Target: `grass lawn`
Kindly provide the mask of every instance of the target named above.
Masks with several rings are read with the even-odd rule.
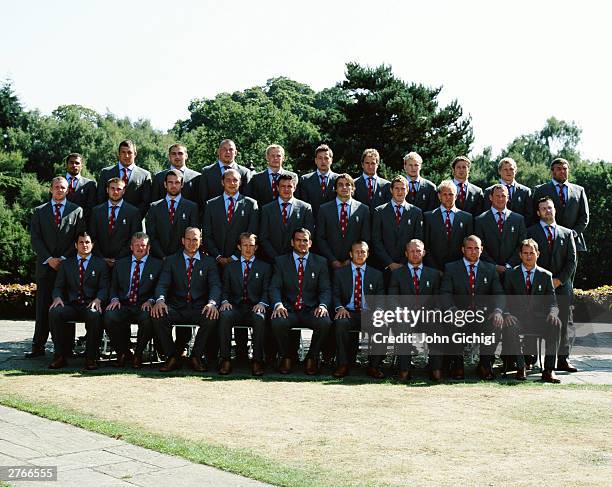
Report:
[[[113,436],[119,436],[129,442],[276,484],[292,486],[319,485],[540,485],[608,485],[612,476],[612,387],[529,384],[477,383],[431,385],[419,381],[406,386],[389,381],[375,384],[356,377],[343,381],[270,376],[260,380],[232,375],[230,379],[181,373],[165,376],[155,372],[115,373],[105,369],[87,375],[75,369],[60,372],[0,371],[0,403]]]

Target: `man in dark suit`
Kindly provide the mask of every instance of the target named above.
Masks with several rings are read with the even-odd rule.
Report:
[[[509,194],[507,206],[508,209],[521,215],[524,217],[526,226],[531,226],[533,218],[533,206],[531,189],[518,183],[515,178],[517,171],[517,166],[515,160],[509,157],[505,157],[499,161],[498,170],[500,177],[499,183],[505,185]],[[485,189],[484,194],[484,204],[483,209],[486,210],[490,209],[491,205],[490,195],[495,184]]]
[[[279,178],[283,175],[289,175],[295,178],[297,185],[297,174],[293,172],[285,170],[282,166],[285,156],[285,152],[283,147],[277,144],[272,144],[267,147],[266,152],[266,158],[268,165],[266,169],[253,175],[250,182],[250,196],[255,199],[260,207],[278,199],[279,195]]]
[[[224,190],[223,194],[210,200],[206,206],[203,222],[204,246],[209,255],[216,259],[217,263],[222,267],[237,259],[239,254],[237,247],[240,234],[244,232],[257,233],[259,221],[259,210],[257,202],[251,198],[239,193],[239,188],[241,180],[241,174],[235,169],[227,169],[222,178],[222,182]]]
[[[424,243],[418,239],[413,239],[405,244],[405,255],[407,263],[396,269],[392,272],[388,291],[388,296],[435,296],[439,294],[440,284],[440,271],[423,265],[423,260],[426,253]],[[429,346],[429,358],[430,378],[435,381],[440,381],[442,377],[442,348],[433,344]],[[407,351],[399,354],[399,367],[398,380],[410,380],[411,374],[410,370],[411,364],[410,356]],[[429,304],[434,305],[433,298],[421,299],[419,305],[425,306]],[[436,330],[423,330],[428,333]],[[400,332],[408,330],[400,329]]]
[[[377,175],[380,159],[379,152],[375,149],[365,149],[361,158],[361,163],[363,171],[362,175],[355,179],[355,191],[354,198],[358,201],[367,205],[372,212],[376,207],[388,202],[391,198],[390,185],[389,181]]]
[[[283,174],[278,179],[278,189],[279,197],[261,208],[261,215],[259,233],[259,244],[265,260],[272,263],[277,256],[292,252],[291,236],[296,228],[307,228],[310,232],[314,232],[314,220],[311,205],[294,197],[297,181],[297,177],[287,174]]]
[[[150,313],[155,302],[154,293],[162,268],[162,261],[149,255],[150,245],[149,236],[142,232],[138,232],[133,235],[130,246],[131,255],[118,260],[113,269],[109,296],[110,302],[104,312],[104,327],[109,336],[111,344],[117,355],[116,367],[125,367],[127,361],[131,361],[133,368],[141,369],[143,360],[142,355],[147,344],[153,337],[154,333]],[[131,323],[138,323],[137,342],[133,356],[131,350]]]
[[[54,345],[54,358],[48,367],[52,369],[58,369],[67,365],[67,358],[71,351],[70,333],[66,333],[66,323],[70,321],[84,321],[86,330],[86,370],[94,370],[98,368],[97,359],[99,350],[98,346],[102,323],[102,308],[108,296],[109,275],[107,265],[102,259],[92,255],[93,242],[90,236],[82,231],[77,237],[76,246],[77,256],[66,259],[60,266],[53,293],[53,299],[49,311],[49,319]]]
[[[423,215],[420,209],[406,201],[406,197],[408,189],[408,181],[402,176],[397,176],[392,179],[390,190],[392,197],[391,201],[376,208],[373,214],[372,237],[372,243],[373,251],[377,261],[389,274],[393,271],[402,267],[406,260],[404,250],[408,242],[413,239],[422,240],[424,235],[423,220]]]
[[[201,169],[201,175],[198,179],[199,203],[203,211],[208,201],[222,194],[224,190],[222,182],[222,177],[227,169],[235,169],[240,175],[240,193],[244,195],[249,194],[250,188],[250,180],[252,175],[250,169],[236,163],[235,159],[238,153],[235,142],[229,139],[225,139],[219,144],[218,155],[218,161]]]
[[[188,363],[191,369],[198,372],[206,372],[207,366],[201,361],[209,334],[217,326],[218,312],[217,307],[221,297],[221,285],[216,265],[213,258],[200,254],[201,232],[198,228],[188,227],[183,238],[183,250],[167,258],[164,262],[162,270],[155,292],[156,302],[151,312],[154,328],[161,342],[164,354],[169,358],[160,369],[161,373],[181,369],[180,353],[172,338],[172,325],[187,325],[199,327]]]
[[[292,240],[293,253],[276,257],[269,296],[273,308],[271,326],[278,343],[281,359],[279,373],[290,374],[292,366],[289,343],[290,330],[294,327],[305,327],[313,330],[310,347],[305,362],[305,374],[316,375],[319,371],[317,362],[321,348],[327,337],[331,326],[328,310],[331,305],[332,296],[327,263],[324,258],[310,252],[312,243],[310,231],[304,228],[293,231]]]
[[[78,234],[84,230],[83,209],[67,200],[68,184],[66,179],[60,176],[53,179],[50,188],[51,200],[46,203],[35,208],[31,221],[30,229],[32,246],[36,255],[36,320],[31,352],[26,353],[26,359],[45,355],[45,347],[49,334],[49,311],[58,268],[63,260],[75,254],[75,242]]]
[[[560,312],[559,317],[562,323],[560,331],[560,341],[558,350],[556,370],[571,372],[578,371],[569,361],[569,342],[568,331],[569,309],[573,294],[572,276],[575,272],[577,262],[575,241],[572,230],[566,228],[556,223],[556,210],[553,199],[549,196],[539,199],[537,214],[540,220],[528,229],[527,236],[535,240],[538,244],[540,252],[538,263],[545,269],[551,272],[553,276],[553,282]]]
[[[196,203],[184,197],[183,192],[184,185],[183,174],[174,168],[165,172],[163,183],[165,193],[162,198],[152,203],[146,218],[146,228],[150,238],[151,254],[158,259],[164,259],[168,256],[177,253],[182,247],[182,238],[187,227],[197,227],[199,222],[199,211]]]
[[[534,190],[534,205],[544,197],[551,197],[556,210],[556,222],[560,225],[571,230],[576,244],[576,250],[581,252],[587,250],[585,239],[583,234],[589,222],[589,210],[587,198],[584,188],[578,185],[568,182],[569,170],[569,162],[561,158],[557,158],[552,161],[550,166],[552,178],[550,182],[537,186]]]
[[[504,184],[495,184],[489,194],[489,199],[493,207],[475,218],[475,234],[480,237],[483,243],[482,259],[496,265],[496,269],[502,281],[504,273],[520,263],[518,252],[520,245],[526,236],[526,228],[523,216],[507,209],[508,191]]]
[[[345,173],[338,175],[334,182],[334,188],[337,195],[335,200],[322,204],[316,220],[316,235],[319,252],[327,259],[331,268],[336,269],[350,264],[350,258],[349,254],[353,243],[359,240],[369,242],[371,234],[370,210],[368,206],[352,198],[355,187],[354,179],[349,175]]]
[[[362,310],[369,310],[368,296],[380,296],[385,294],[382,273],[370,266],[366,265],[366,261],[369,251],[367,243],[363,241],[355,241],[351,247],[350,256],[351,261],[350,265],[336,270],[333,287],[333,304],[335,312],[334,321],[337,349],[337,367],[332,375],[337,378],[343,378],[348,374],[351,361],[350,356],[355,354],[350,350],[355,344],[350,342],[349,331],[361,330],[361,318]],[[381,379],[385,376],[379,365],[385,357],[380,355],[370,355],[367,373],[372,378]]]
[[[97,197],[98,203],[103,203],[107,198],[106,188],[108,179],[119,177],[126,183],[124,198],[127,202],[139,209],[142,218],[146,216],[151,199],[151,190],[152,180],[150,172],[140,167],[136,166],[135,161],[137,154],[136,146],[132,140],[124,140],[119,145],[118,155],[119,159],[118,164],[107,167],[102,170],[98,179],[97,188],[98,193]]]
[[[494,265],[481,260],[482,246],[481,239],[473,234],[464,239],[462,247],[463,258],[459,260],[446,264],[440,289],[440,293],[449,297],[449,301],[459,308],[458,311],[466,310],[468,306],[487,309],[489,314],[486,320],[481,323],[466,329],[475,333],[493,334],[498,335],[503,324],[504,292]],[[492,368],[496,343],[488,344],[480,342],[480,362],[477,368],[477,375],[484,380],[493,380],[494,376]],[[450,355],[451,378],[460,380],[464,379],[463,343],[452,342],[446,347]]]
[[[132,236],[137,232],[142,231],[142,217],[138,209],[124,200],[125,182],[119,178],[112,178],[107,181],[107,190],[108,200],[93,209],[90,217],[89,228],[94,244],[94,254],[104,259],[109,267],[112,268],[116,260],[130,254],[130,244]]]
[[[472,234],[473,230],[473,220],[472,215],[455,207],[457,188],[451,180],[444,180],[438,187],[438,196],[441,204],[437,209],[424,213],[425,246],[428,251],[426,258],[426,264],[441,271],[447,263],[462,258],[461,248],[464,238]]]
[[[470,159],[465,156],[457,156],[451,164],[453,177],[453,182],[456,186],[457,190],[456,206],[461,210],[469,212],[474,218],[482,213],[484,198],[482,189],[474,185],[468,181],[471,163]]]
[[[435,184],[428,180],[420,176],[423,161],[421,156],[416,152],[410,152],[403,157],[404,165],[404,170],[406,174],[406,178],[409,184],[406,200],[411,204],[418,207],[423,212],[434,210],[439,204],[436,188]]]
[[[230,374],[232,369],[231,360],[231,351],[232,329],[237,324],[248,325],[252,327],[253,360],[251,365],[253,376],[261,376],[264,372],[264,342],[266,321],[265,316],[268,305],[268,292],[271,276],[271,266],[254,256],[257,249],[257,235],[246,232],[240,235],[240,242],[238,246],[240,251],[240,259],[229,264],[224,268],[222,302],[220,307],[219,328],[221,362],[219,374],[224,375]]]
[[[96,182],[81,175],[82,170],[84,167],[84,159],[82,155],[78,153],[71,153],[65,158],[66,166],[66,178],[68,182],[68,192],[66,197],[70,202],[74,203],[83,208],[84,216],[85,221],[89,221],[89,215],[92,209],[97,203],[96,196],[97,192],[96,187]]]
[[[157,201],[166,197],[166,174],[171,170],[177,171],[181,174],[182,184],[181,192],[182,197],[197,204],[198,198],[198,191],[197,184],[200,173],[187,167],[186,162],[188,158],[187,148],[181,144],[174,144],[169,148],[168,157],[170,163],[170,167],[155,174],[152,183],[152,194],[151,201]]]
[[[317,147],[315,151],[315,159],[316,171],[303,175],[300,178],[297,190],[297,198],[306,202],[312,206],[313,214],[316,219],[320,206],[324,203],[335,200],[336,195],[334,189],[334,182],[337,174],[330,170],[333,160],[333,152],[329,146],[324,144]]]
[[[521,353],[521,345],[519,341],[519,333],[531,334],[538,333],[545,339],[545,357],[542,378],[543,382],[560,383],[554,372],[558,342],[559,330],[561,323],[558,317],[559,311],[556,300],[552,274],[543,268],[535,265],[540,254],[538,243],[533,239],[524,239],[521,244],[519,255],[522,263],[506,273],[504,284],[505,291],[507,295],[525,296],[526,299],[508,298],[508,313],[504,319],[505,340],[512,340],[517,353],[517,380],[526,380],[526,373],[525,360]]]

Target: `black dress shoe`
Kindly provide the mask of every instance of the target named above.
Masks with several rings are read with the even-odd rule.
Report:
[[[562,359],[557,361],[557,366],[555,370],[559,371],[572,372],[576,372],[579,370],[571,364],[568,359]]]
[[[553,370],[544,370],[542,373],[542,380],[543,382],[552,383],[559,383],[561,382],[555,374]]]
[[[34,358],[42,356],[46,355],[45,354],[45,349],[42,347],[32,347],[32,349],[30,352],[26,352],[25,354],[25,358]]]

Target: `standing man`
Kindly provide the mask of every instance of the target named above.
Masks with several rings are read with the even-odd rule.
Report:
[[[512,298],[510,310],[512,315],[505,315],[505,323],[506,335],[513,340],[518,353],[520,345],[518,335],[520,332],[532,334],[538,331],[545,340],[545,357],[542,378],[543,382],[556,383],[560,382],[554,372],[561,321],[558,317],[559,310],[556,301],[552,274],[543,268],[536,265],[540,253],[538,243],[532,239],[524,239],[521,244],[519,255],[522,264],[507,272],[504,281],[504,287],[507,295],[526,296],[526,299],[517,300]],[[526,370],[524,357],[520,352],[517,356],[517,380],[526,380]]]
[[[184,186],[183,173],[175,169],[164,171],[163,186],[166,194],[159,200],[152,203],[146,218],[146,228],[150,237],[151,249],[151,254],[158,259],[163,259],[179,251],[182,247],[182,238],[187,227],[198,227],[199,210],[196,203],[183,196],[183,190]]]
[[[221,295],[221,286],[216,265],[213,258],[200,254],[201,232],[198,228],[188,227],[183,238],[183,250],[167,258],[164,262],[161,275],[155,291],[156,301],[151,312],[154,328],[160,340],[164,353],[168,359],[160,369],[161,372],[169,372],[181,368],[180,354],[183,350],[178,350],[172,338],[172,327],[176,324],[195,326],[199,327],[188,364],[192,370],[199,372],[207,371],[207,367],[201,360],[209,334],[217,325],[218,312],[217,308]]]
[[[198,177],[200,173],[187,167],[186,162],[188,158],[187,148],[181,144],[173,144],[169,149],[168,154],[168,158],[170,162],[170,167],[155,174],[152,184],[152,196],[151,201],[157,201],[164,198],[166,194],[166,189],[165,184],[168,171],[173,170],[178,171],[182,177],[183,184],[181,193],[184,198],[197,203],[198,193],[197,187]]]
[[[235,159],[238,153],[235,142],[229,139],[225,139],[221,141],[218,150],[218,161],[202,169],[199,179],[199,202],[203,210],[209,200],[222,194],[224,190],[222,181],[222,177],[228,169],[234,169],[240,174],[240,192],[243,194],[249,194],[251,174],[250,169],[236,163]]]
[[[357,241],[369,241],[371,234],[370,210],[368,206],[352,198],[355,188],[354,180],[348,173],[338,175],[334,182],[334,188],[337,195],[336,200],[322,204],[316,222],[317,245],[320,252],[327,260],[333,270],[350,264],[350,252],[352,244]]]
[[[420,176],[423,161],[421,156],[416,152],[410,152],[403,157],[404,165],[404,170],[406,174],[406,178],[409,184],[406,200],[411,204],[417,206],[422,212],[431,211],[437,207],[439,203],[436,191],[436,187],[434,183]]]
[[[461,258],[461,249],[464,238],[472,234],[473,230],[473,220],[472,215],[455,207],[457,188],[451,180],[444,180],[438,187],[439,207],[424,214],[425,246],[428,250],[427,261],[428,265],[442,271],[447,263]]]
[[[504,184],[495,184],[489,193],[491,208],[475,218],[475,233],[482,240],[484,248],[481,259],[496,265],[496,269],[502,280],[504,273],[519,264],[520,260],[518,253],[521,242],[526,238],[526,228],[523,216],[507,209],[508,195],[508,190]]]
[[[457,156],[451,164],[453,177],[453,182],[456,186],[457,192],[456,204],[459,209],[471,214],[474,218],[482,213],[483,204],[484,198],[482,189],[474,185],[468,181],[471,163],[471,160],[465,156]]]
[[[528,229],[527,236],[537,241],[540,252],[538,263],[545,269],[552,273],[556,297],[560,312],[558,316],[561,320],[560,341],[558,350],[556,370],[571,372],[578,371],[569,361],[569,342],[568,331],[569,309],[573,295],[573,288],[572,277],[575,272],[577,263],[576,246],[572,230],[557,224],[556,219],[556,210],[553,199],[549,197],[543,197],[538,202],[537,214],[539,221]]]
[[[363,241],[357,241],[352,244],[350,253],[351,265],[335,270],[335,275],[333,287],[333,301],[335,313],[334,320],[337,349],[337,367],[332,375],[337,378],[344,378],[349,372],[351,359],[354,355],[348,331],[361,331],[361,311],[369,309],[368,296],[380,296],[385,294],[382,273],[370,266],[366,265],[366,260],[368,256],[368,244]],[[380,365],[385,356],[370,355],[367,373],[371,378],[380,379],[385,377]]]
[[[424,243],[418,239],[413,239],[405,244],[405,256],[408,262],[392,272],[388,292],[389,296],[407,295],[412,296],[434,296],[439,294],[440,284],[440,273],[435,269],[423,265],[423,259],[426,253]],[[429,348],[429,360],[430,376],[433,381],[440,381],[442,377],[442,351],[440,345],[432,344]],[[411,360],[406,350],[399,355],[399,380],[409,380],[411,376]],[[427,304],[428,300],[424,300],[422,304]],[[433,332],[426,329],[425,332]]]
[[[66,166],[66,179],[68,183],[68,190],[67,197],[68,201],[74,203],[83,208],[84,216],[84,221],[89,221],[89,217],[91,210],[96,204],[96,182],[81,175],[82,170],[84,167],[84,159],[82,155],[78,153],[71,153],[65,158]]]
[[[313,214],[316,219],[320,206],[324,203],[334,200],[336,196],[334,190],[334,181],[338,175],[331,170],[331,166],[333,161],[333,152],[329,146],[322,144],[315,149],[315,159],[316,171],[301,176],[299,182],[297,192],[297,197],[302,200],[307,202],[312,206]]]
[[[31,237],[31,244],[36,254],[36,320],[31,352],[25,353],[26,359],[45,355],[45,347],[49,334],[49,307],[51,303],[57,272],[63,260],[74,255],[77,236],[84,230],[83,209],[75,204],[67,200],[68,186],[67,180],[62,176],[53,178],[50,189],[51,201],[35,208],[31,221],[30,229]]]
[[[142,368],[142,356],[147,343],[153,338],[154,334],[150,313],[155,301],[154,293],[162,268],[162,262],[149,255],[150,247],[149,236],[143,232],[137,232],[132,237],[130,246],[131,252],[129,256],[119,259],[113,269],[110,290],[110,302],[104,312],[104,327],[108,333],[113,348],[117,354],[116,367],[124,367],[127,361],[132,361],[132,366],[137,369]],[[133,356],[131,350],[131,323],[138,323],[137,342]]]
[[[262,171],[253,175],[250,184],[250,196],[256,200],[261,207],[275,200],[279,197],[279,178],[283,175],[289,175],[295,177],[297,185],[297,175],[293,172],[285,170],[282,166],[285,158],[285,152],[283,147],[277,144],[272,144],[267,147],[266,152],[266,159],[268,163],[268,167]]]
[[[298,178],[289,174],[284,174],[278,177],[278,198],[262,207],[261,212],[259,243],[265,258],[271,264],[277,256],[292,252],[291,237],[296,229],[305,228],[314,233],[314,220],[311,205],[294,197]]]
[[[517,165],[513,158],[505,157],[499,161],[498,168],[498,172],[500,176],[499,184],[503,184],[508,189],[508,199],[507,208],[513,212],[517,213],[523,216],[527,226],[531,225],[533,217],[533,205],[531,189],[518,183],[515,178],[517,171]],[[485,189],[484,194],[484,210],[488,210],[491,206],[490,195],[495,185],[493,185]]]
[[[276,257],[270,292],[270,300],[273,305],[271,326],[277,341],[281,359],[279,370],[280,374],[289,374],[292,368],[290,346],[290,330],[294,327],[303,327],[312,329],[313,333],[309,350],[305,362],[305,374],[315,376],[318,372],[318,360],[321,348],[326,339],[332,324],[328,312],[331,302],[332,296],[327,263],[323,257],[310,253],[312,243],[310,231],[303,228],[295,230],[292,236],[293,253]]]
[[[423,214],[419,208],[406,201],[406,197],[408,189],[408,181],[402,176],[397,176],[392,179],[390,186],[391,201],[376,208],[373,214],[372,237],[372,245],[374,254],[381,266],[389,273],[402,267],[406,260],[404,251],[407,243],[413,239],[422,240],[424,235],[423,222]]]
[[[142,216],[138,209],[124,200],[125,182],[119,178],[111,178],[106,182],[108,201],[93,208],[89,224],[89,228],[94,244],[94,251],[95,255],[104,259],[109,267],[112,268],[116,260],[129,255],[131,238],[137,232],[142,231]]]
[[[52,369],[58,369],[64,367],[67,363],[67,358],[71,351],[70,333],[66,333],[66,323],[70,321],[84,321],[86,330],[86,370],[94,370],[98,368],[97,364],[99,337],[101,333],[102,319],[102,308],[108,296],[109,275],[107,266],[104,260],[92,255],[93,242],[90,236],[82,231],[78,236],[75,244],[77,256],[68,258],[61,264],[53,292],[53,299],[49,311],[49,319],[54,345],[54,359],[48,367]]]
[[[477,306],[482,307],[486,302],[484,297],[478,302],[475,296],[497,296],[493,299],[492,306],[486,306],[494,310],[488,316],[486,321],[473,328],[468,327],[469,331],[488,334],[495,332],[497,336],[503,324],[504,292],[494,265],[481,260],[482,246],[481,239],[473,234],[464,239],[461,249],[463,257],[459,260],[446,264],[440,290],[442,295],[453,296],[463,310],[468,306]],[[484,380],[493,380],[494,376],[492,368],[496,343],[489,345],[480,343],[480,362],[477,368],[477,375]],[[451,343],[445,347],[450,352],[451,378],[459,380],[464,379],[463,343]]]
[[[377,172],[380,162],[380,155],[376,149],[365,149],[362,155],[361,162],[363,173],[355,181],[355,192],[354,196],[356,200],[367,205],[372,212],[376,207],[388,202],[391,197],[390,186],[390,182],[385,179],[378,176]]]
[[[568,160],[561,158],[556,158],[551,163],[550,167],[552,178],[550,182],[537,186],[534,190],[534,196],[535,210],[539,208],[538,202],[544,197],[551,198],[556,210],[556,220],[558,224],[571,230],[576,244],[577,251],[582,252],[587,250],[585,239],[583,234],[589,222],[589,210],[587,198],[584,188],[578,185],[568,182],[570,168]]]
[[[226,375],[231,374],[231,344],[233,327],[239,324],[251,326],[253,331],[252,336],[253,349],[252,374],[260,377],[264,372],[264,359],[265,317],[268,305],[268,292],[271,276],[271,266],[254,256],[257,249],[257,235],[246,232],[240,235],[240,242],[238,246],[240,253],[240,259],[229,264],[224,268],[222,303],[220,307],[219,328],[221,363],[219,374]]]
[[[118,164],[104,168],[101,172],[99,177],[97,186],[98,196],[98,203],[103,203],[107,198],[106,190],[107,186],[107,181],[112,178],[121,178],[126,184],[124,197],[127,202],[139,209],[142,218],[146,216],[151,199],[151,190],[152,180],[150,172],[140,167],[136,166],[135,161],[137,154],[136,146],[132,140],[124,140],[119,145],[118,154],[119,160]]]

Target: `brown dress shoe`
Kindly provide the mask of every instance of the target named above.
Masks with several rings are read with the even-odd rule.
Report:
[[[366,371],[367,375],[372,378],[377,379],[377,380],[384,379],[385,377],[384,373],[379,369],[378,368],[369,366]]]
[[[432,381],[439,382],[442,380],[442,370],[438,369],[432,369],[430,373],[430,378]]]
[[[65,357],[66,356],[60,355],[55,357],[53,361],[49,364],[48,368],[51,369],[58,369],[63,367],[67,365],[67,361]]]
[[[94,359],[88,359],[90,358],[86,359],[85,370],[90,370],[88,371],[96,370],[98,369],[98,365],[96,360]]]
[[[219,375],[229,375],[232,371],[232,365],[230,360],[222,360],[219,370]]]
[[[411,378],[411,374],[410,370],[405,370],[407,371],[399,371],[398,375],[397,377],[398,381],[409,381]]]
[[[45,355],[45,351],[44,347],[34,346],[33,346],[31,351],[25,353],[25,358],[34,358],[38,357],[43,356]]]
[[[349,367],[346,363],[341,365],[340,364],[332,374],[333,378],[343,378],[348,375],[349,371]]]
[[[492,370],[490,367],[486,367],[480,364],[479,364],[477,368],[477,376],[483,380],[489,381],[494,379],[494,375]]]
[[[117,360],[114,365],[115,368],[123,368],[125,367],[127,362],[131,362],[132,360],[132,355],[131,351],[126,353],[122,353],[118,355]]]
[[[280,363],[279,368],[279,372],[282,374],[290,374],[291,372],[292,365],[291,360],[290,358],[283,358]]]
[[[544,370],[542,373],[542,380],[543,382],[552,383],[559,383],[561,382],[559,378],[558,378],[553,370]]]
[[[577,372],[578,370],[577,368],[566,359],[558,359],[557,364],[557,366],[555,370],[559,371],[572,372]]]
[[[165,362],[163,366],[159,368],[160,373],[161,372],[170,372],[176,370],[181,369],[182,365],[180,359],[174,356],[172,356]]]
[[[310,376],[318,374],[319,372],[316,361],[315,360],[311,358],[307,358],[305,361],[304,368],[305,374]]]
[[[522,368],[518,367],[517,370],[515,377],[515,379],[521,381],[525,381],[527,378],[526,372],[526,368]]]
[[[264,365],[262,362],[256,361],[254,360],[251,365],[252,375],[257,377],[265,375],[264,374]]]
[[[142,355],[138,354],[135,354],[132,361],[132,368],[136,369],[140,369],[143,368],[143,360]]]
[[[450,377],[455,380],[464,380],[465,376],[465,372],[463,367],[459,367],[451,370]]]
[[[197,372],[205,372],[208,370],[207,366],[203,363],[199,357],[190,357],[187,361],[188,366],[194,371]]]

